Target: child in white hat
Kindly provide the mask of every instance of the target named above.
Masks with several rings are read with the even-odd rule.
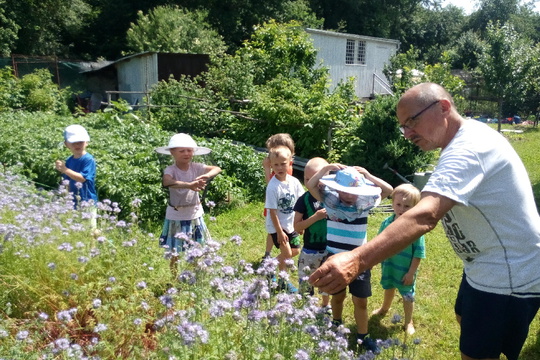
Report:
[[[70,150],[72,154],[66,161],[58,160],[55,161],[55,167],[62,175],[63,179],[69,180],[69,191],[74,194],[75,206],[81,201],[92,201],[96,204],[98,199],[95,185],[96,169],[96,163],[94,157],[86,151],[90,138],[85,128],[80,125],[70,125],[64,129],[64,144]]]
[[[357,166],[349,167],[339,164],[330,164],[320,169],[309,181],[306,185],[313,197],[322,202],[327,214],[327,251],[330,256],[337,253],[349,251],[366,243],[367,239],[367,221],[369,210],[379,204],[382,198],[386,197],[393,191],[392,186],[381,179],[370,174],[366,169]],[[370,270],[360,274],[349,286],[349,291],[352,295],[357,331],[357,341],[365,349],[377,354],[380,350],[376,342],[368,336],[368,318],[367,305],[368,299],[371,295]],[[332,294],[331,302],[333,322],[338,327],[342,322],[343,303],[346,297],[346,289],[336,294]],[[335,172],[335,174],[324,176],[329,172]]]
[[[204,212],[200,201],[199,192],[204,189],[208,181],[220,173],[222,168],[215,166],[211,166],[191,161],[194,155],[202,155],[209,154],[211,150],[204,147],[199,147],[190,135],[184,133],[174,134],[170,140],[168,146],[156,148],[156,152],[173,156],[175,163],[164,170],[162,181],[163,186],[169,189],[169,198],[163,230],[160,239],[160,244],[172,252],[171,267],[176,261],[176,253],[183,250],[183,240],[177,237],[177,234],[182,233],[189,238],[202,244],[209,235],[203,219]]]

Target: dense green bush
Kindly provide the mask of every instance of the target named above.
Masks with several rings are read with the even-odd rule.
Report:
[[[279,24],[273,21],[259,27],[249,41],[234,54],[212,59],[209,70],[198,79],[162,82],[152,90],[151,102],[161,107],[152,108],[152,119],[166,130],[183,129],[203,137],[222,137],[262,147],[269,136],[281,132],[289,132],[296,143],[296,154],[302,157],[322,156],[327,158],[331,140],[329,136],[334,126],[347,127],[359,118],[350,104],[356,100],[353,82],[340,83],[332,93],[328,90],[329,80],[328,69],[316,65],[316,51],[306,32],[294,22]]]
[[[70,116],[59,116],[36,112],[0,113],[0,123],[3,133],[0,139],[0,161],[5,166],[17,165],[20,172],[40,186],[50,188],[57,188],[60,181],[60,174],[54,169],[54,160],[67,158],[70,154],[63,144],[62,132],[67,125],[77,123],[86,127],[91,137],[88,150],[95,158],[98,166],[96,183],[100,199],[108,199],[118,203],[125,217],[132,211],[132,202],[136,199],[143,200],[137,213],[144,221],[157,220],[163,218],[168,195],[161,185],[161,177],[164,168],[173,162],[171,157],[159,155],[153,150],[157,147],[166,145],[173,133],[164,131],[158,127],[142,122],[136,114],[128,113],[122,115],[114,110],[103,113],[96,113],[76,119]],[[247,146],[235,145],[228,141],[207,140],[195,137],[198,142],[213,149],[212,158],[201,160],[218,164],[224,171],[209,185],[205,199],[215,201],[219,209],[253,199],[262,199],[264,195],[264,177],[261,164],[262,156]]]
[[[434,152],[424,152],[403,137],[399,131],[396,116],[396,109],[397,97],[385,96],[376,99],[366,104],[365,110],[357,129],[351,133],[354,137],[348,148],[343,154],[342,161],[349,165],[359,165],[364,167],[375,175],[385,179],[394,185],[404,182],[388,170],[384,169],[385,164],[394,169],[404,176],[411,174],[431,163]]]
[[[51,73],[46,69],[39,69],[20,78],[15,77],[10,67],[0,69],[0,111],[19,110],[53,112],[59,114],[68,114],[67,100],[69,89],[59,89],[57,85],[53,82]]]

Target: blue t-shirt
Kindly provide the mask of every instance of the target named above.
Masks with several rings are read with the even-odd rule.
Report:
[[[93,200],[97,203],[98,199],[95,185],[96,169],[96,163],[93,156],[87,152],[86,154],[79,158],[75,158],[71,155],[66,161],[66,167],[81,174],[86,179],[79,190],[76,186],[76,181],[64,174],[62,175],[64,179],[69,180],[69,191],[75,195],[75,204],[79,203],[77,197],[80,197],[81,201],[86,201]]]

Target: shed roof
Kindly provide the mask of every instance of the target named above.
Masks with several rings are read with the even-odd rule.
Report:
[[[367,36],[363,35],[344,33],[326,30],[323,30],[308,28],[304,30],[309,33],[316,34],[338,37],[350,39],[364,40],[371,41],[388,43],[393,44],[399,46],[401,42],[398,40],[383,38]]]

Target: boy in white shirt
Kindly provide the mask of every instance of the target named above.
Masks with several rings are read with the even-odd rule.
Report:
[[[269,154],[270,165],[275,174],[269,182],[266,191],[265,207],[269,213],[266,219],[266,230],[271,236],[276,247],[281,251],[277,258],[280,272],[287,270],[286,260],[291,259],[299,254],[300,246],[300,238],[298,233],[294,229],[294,206],[297,200],[304,192],[304,190],[299,180],[287,173],[292,166],[292,155],[290,149],[285,146],[280,146],[270,149]],[[280,279],[279,288],[285,290],[290,293],[295,293],[299,291],[289,280],[286,284],[285,279]]]

